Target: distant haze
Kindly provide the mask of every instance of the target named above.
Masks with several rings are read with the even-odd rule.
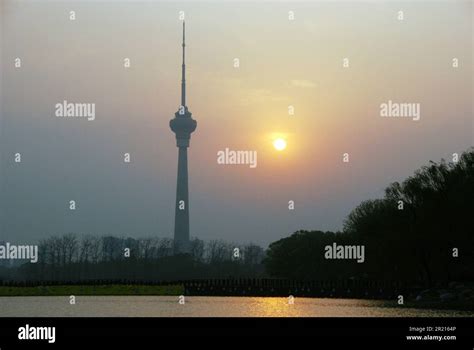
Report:
[[[181,63],[181,23],[178,11],[185,11],[187,32],[188,106],[198,124],[189,149],[189,173],[191,237],[267,244],[300,229],[341,230],[344,217],[363,200],[383,196],[383,189],[393,181],[401,181],[423,165],[462,152],[473,145],[473,5],[472,1],[368,2],[132,2],[5,1],[0,4],[1,46],[0,202],[1,206],[0,241],[28,242],[67,232],[104,235],[172,237],[176,186],[177,152],[175,137],[167,124],[179,107]],[[421,120],[380,117],[380,105],[388,101],[420,103]],[[65,101],[95,104],[95,120],[55,117],[55,104]],[[217,152],[225,149],[258,151],[258,166],[217,164]],[[278,153],[271,144],[276,134],[287,139],[288,149]],[[123,163],[124,153],[131,153],[131,164]],[[76,211],[69,210],[69,200],[76,200]],[[452,58],[459,58],[459,68],[452,68]],[[398,10],[404,10],[404,21],[397,20]],[[287,210],[290,199],[295,202],[295,211]],[[71,9],[76,12],[76,21],[68,19]],[[124,58],[130,58],[131,68],[124,68]],[[15,153],[21,153],[21,163],[14,163]],[[349,153],[350,163],[343,163],[343,153]],[[21,58],[21,68],[15,68],[15,58]],[[343,58],[349,58],[349,68],[343,68]],[[288,20],[288,11],[294,11],[295,20]],[[294,115],[288,115],[288,106],[294,106]],[[240,68],[234,68],[234,59],[239,58]]]

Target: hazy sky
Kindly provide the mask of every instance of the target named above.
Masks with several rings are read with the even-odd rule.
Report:
[[[340,230],[345,217],[362,200],[380,197],[389,182],[401,181],[430,160],[438,161],[473,145],[473,1],[259,2],[89,2],[3,1],[0,11],[1,33],[1,225],[0,240],[27,242],[62,233],[101,234],[172,237],[177,165],[175,137],[167,124],[179,107],[181,24],[178,11],[185,10],[187,31],[188,106],[198,124],[189,149],[189,172],[191,237],[266,244],[300,229]],[[96,120],[55,118],[55,104],[64,101],[96,104]],[[389,101],[421,104],[421,120],[380,117],[380,104]],[[217,164],[217,151],[226,149],[258,151],[258,168]],[[279,135],[286,139],[289,147],[281,153],[272,148],[272,139]],[[123,163],[123,153],[131,152],[131,164]],[[76,200],[77,210],[69,211],[69,200]],[[14,163],[14,153],[21,153],[22,163]],[[295,211],[288,210],[288,200],[295,200]],[[125,70],[123,59],[129,57],[132,66]],[[459,58],[459,68],[452,68],[452,58]],[[70,10],[76,11],[76,21],[69,21]],[[342,154],[349,153],[350,163],[343,163]],[[397,20],[397,11],[404,11],[404,21]],[[20,69],[13,66],[17,57],[23,62]],[[289,104],[296,108],[293,117],[288,114]],[[343,58],[349,58],[349,68],[343,68]],[[295,20],[288,20],[288,11],[294,11]],[[234,68],[234,58],[240,59],[240,68]]]

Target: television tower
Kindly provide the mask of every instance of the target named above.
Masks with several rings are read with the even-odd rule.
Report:
[[[174,254],[189,253],[190,245],[189,207],[188,178],[187,149],[189,147],[191,134],[196,129],[197,123],[193,118],[186,104],[186,90],[185,67],[185,24],[183,20],[182,58],[181,102],[179,109],[175,114],[175,117],[170,122],[170,128],[175,133],[178,150],[178,160],[177,183],[175,215],[174,240]]]

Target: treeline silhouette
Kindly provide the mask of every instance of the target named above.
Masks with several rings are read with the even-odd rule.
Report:
[[[89,236],[80,236],[73,234],[53,237],[39,242],[39,258],[36,264],[27,263],[14,268],[0,267],[0,281],[59,281],[106,280],[161,281],[225,278],[272,278],[305,281],[396,281],[410,287],[445,285],[450,281],[474,282],[474,149],[463,153],[457,162],[448,163],[443,160],[439,163],[432,162],[418,170],[402,183],[395,182],[386,188],[384,198],[364,201],[350,213],[344,223],[343,232],[299,231],[290,236],[270,244],[266,252],[262,247],[252,244],[242,245],[216,240],[207,242],[197,239],[191,240],[191,254],[173,256],[173,243],[172,239],[148,238],[141,239]],[[361,245],[365,246],[364,263],[346,259],[325,259],[325,246],[340,245]]]
[[[244,277],[251,277],[261,275],[263,270],[262,260],[264,256],[264,249],[254,244],[237,244],[216,240],[205,242],[198,239],[191,239],[191,254],[173,256],[173,240],[165,238],[147,238],[139,239],[108,236],[102,237],[88,235],[82,236],[70,233],[62,236],[55,236],[40,242],[38,248],[38,262],[33,264],[28,263],[12,269],[0,268],[0,280],[35,281],[41,280],[45,281],[110,280],[122,280],[149,281],[203,278],[223,278],[231,276]]]
[[[422,285],[426,286],[445,285],[450,281],[474,282],[474,150],[464,152],[457,162],[448,163],[443,160],[439,163],[431,162],[417,171],[402,183],[395,182],[385,189],[385,198],[364,201],[352,211],[345,221],[343,232],[299,231],[288,237],[270,244],[264,261],[267,273],[271,276],[294,279],[341,279],[352,278],[376,280],[397,280],[406,281],[413,285]],[[365,263],[358,263],[354,260],[335,260],[325,259],[325,246],[335,243],[342,245],[365,245]]]

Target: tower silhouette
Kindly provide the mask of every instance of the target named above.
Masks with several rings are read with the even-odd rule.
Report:
[[[181,93],[181,104],[178,111],[175,113],[175,117],[170,122],[170,128],[175,133],[178,150],[178,160],[177,183],[175,215],[174,240],[174,254],[189,253],[189,239],[190,235],[189,218],[189,204],[188,181],[187,147],[189,147],[191,134],[196,129],[197,123],[193,118],[186,105],[186,90],[185,67],[185,24],[183,21],[182,58],[182,70]]]

